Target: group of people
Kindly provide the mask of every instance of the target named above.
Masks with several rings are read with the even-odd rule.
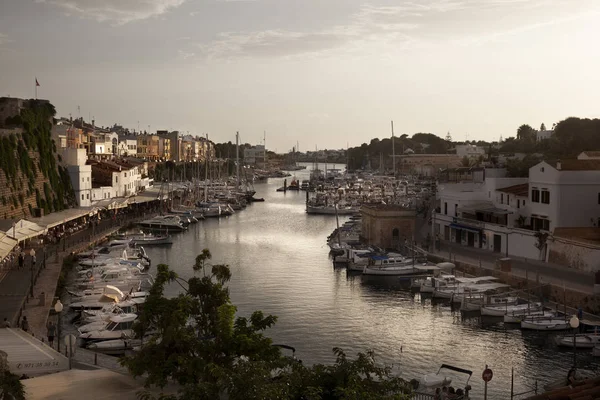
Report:
[[[468,398],[468,390],[466,389],[464,390],[460,388],[456,389],[452,387],[443,386],[442,388],[437,388],[435,392],[434,399],[437,400],[463,400]]]

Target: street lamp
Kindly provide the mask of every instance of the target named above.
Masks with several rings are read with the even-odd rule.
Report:
[[[573,328],[573,368],[576,369],[576,336],[577,328],[579,327],[580,321],[576,315],[573,315],[569,321],[571,328]]]
[[[60,313],[61,313],[63,309],[63,305],[60,300],[59,298],[55,303],[54,308],[55,311],[58,315],[57,326],[57,350],[60,354],[60,338],[61,340],[60,333],[61,324],[60,317]]]
[[[30,295],[32,299],[34,295],[33,285],[34,287],[34,278],[35,258],[35,250],[32,248],[29,253],[31,258],[31,269],[30,267],[31,273],[30,291]]]

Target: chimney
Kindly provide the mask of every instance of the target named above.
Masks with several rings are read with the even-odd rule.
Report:
[[[561,162],[559,159],[556,163],[556,169],[560,171],[562,167],[561,166]]]

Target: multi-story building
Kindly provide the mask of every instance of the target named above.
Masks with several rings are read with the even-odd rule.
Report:
[[[139,166],[133,164],[119,159],[111,161],[94,161],[90,162],[92,169],[92,179],[94,188],[113,187],[113,197],[125,197],[137,194],[141,185],[142,178]]]
[[[64,148],[62,151],[62,162],[66,164],[69,175],[77,202],[78,207],[84,207],[91,206],[93,200],[91,191],[92,189],[92,167],[87,164],[87,156],[85,148]]]
[[[159,135],[159,159],[162,160],[171,160],[171,140],[168,138]]]
[[[536,141],[540,142],[540,141],[549,139],[553,136],[554,132],[553,130],[539,130],[541,131],[536,131]]]
[[[541,230],[552,231],[556,228],[599,226],[600,220],[600,160],[594,159],[585,160],[568,160],[558,161],[554,166],[543,161],[529,169],[529,211],[531,220],[530,224],[534,230]]]
[[[134,135],[118,135],[118,146],[117,155],[118,157],[137,156],[137,137]]]
[[[117,154],[118,144],[118,135],[113,132],[95,132],[88,134],[88,139],[90,142],[88,157],[93,159],[106,160],[113,158]]]
[[[137,135],[137,156],[146,160],[150,160],[155,161],[159,159],[159,135],[150,134]]]
[[[168,146],[163,143],[163,149],[169,148],[170,152],[170,157],[167,157],[167,154],[161,155],[167,160],[180,161],[182,160],[181,153],[181,138],[178,131],[169,132],[165,130],[160,130],[156,132],[158,136],[163,138],[169,140]]]
[[[266,150],[264,145],[257,145],[250,148],[244,149],[244,162],[247,164],[261,164],[261,165],[265,163],[265,154]]]

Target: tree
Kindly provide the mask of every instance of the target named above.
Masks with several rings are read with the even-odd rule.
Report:
[[[507,177],[528,177],[529,169],[540,162],[542,160],[538,157],[533,155],[527,155],[521,160],[516,158],[508,160],[506,164],[507,172]]]
[[[155,281],[134,329],[138,337],[145,338],[146,333],[154,331],[155,335],[147,339],[139,352],[121,361],[135,377],[144,376],[146,387],[156,386],[162,389],[170,382],[178,383],[178,395],[161,395],[160,399],[217,399],[225,397],[232,400],[243,399],[408,399],[403,393],[410,393],[410,388],[404,380],[392,376],[390,368],[377,366],[372,352],[360,353],[355,361],[349,361],[341,349],[333,349],[338,359],[333,366],[318,365],[306,367],[293,358],[282,356],[279,348],[272,345],[271,339],[264,335],[264,330],[276,323],[276,317],[256,311],[248,318],[235,316],[236,308],[231,302],[226,284],[232,276],[227,265],[210,265],[211,253],[206,248],[197,258],[193,268],[195,276],[185,281],[163,264],[159,265]],[[164,297],[164,285],[173,282],[179,284],[184,292],[173,299]],[[148,400],[154,397],[147,392],[140,395]]]
[[[25,400],[25,392],[24,387],[18,376],[14,374],[7,370],[2,370],[0,365],[0,400],[7,400],[11,399],[20,400]]]
[[[461,166],[464,167],[470,167],[471,165],[471,161],[466,155],[462,158],[461,162]]]

